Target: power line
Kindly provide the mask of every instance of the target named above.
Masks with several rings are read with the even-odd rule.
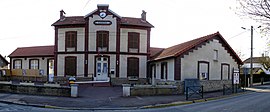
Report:
[[[238,36],[242,35],[242,34],[247,32],[247,30],[244,31],[228,39],[229,40]]]
[[[91,0],[88,0],[84,7],[83,8],[84,10],[85,8]]]

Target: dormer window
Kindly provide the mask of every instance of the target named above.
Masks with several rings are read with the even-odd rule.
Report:
[[[139,52],[139,40],[140,34],[135,32],[128,32],[128,52],[137,53]]]
[[[77,32],[75,31],[69,31],[65,33],[65,41],[66,51],[76,51],[77,43]]]
[[[109,40],[109,32],[107,31],[98,31],[97,34],[97,51],[100,52],[107,52],[108,50],[108,48],[109,44],[108,46]]]

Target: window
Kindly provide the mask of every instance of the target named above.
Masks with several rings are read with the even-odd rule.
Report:
[[[127,76],[130,77],[130,76],[133,77],[139,78],[139,58],[131,57],[130,56],[127,60]]]
[[[139,40],[140,34],[135,32],[128,32],[128,52],[135,52],[135,53],[139,52]]]
[[[65,76],[76,76],[77,61],[76,57],[74,57],[68,56],[70,57],[65,57]]]
[[[37,59],[30,59],[29,62],[30,62],[29,67],[29,69],[39,69],[39,60]]]
[[[20,60],[14,60],[13,63],[13,69],[22,69],[22,60],[18,59]]]
[[[214,60],[217,61],[218,59],[218,50],[214,50]]]
[[[109,44],[108,46],[109,38],[109,32],[107,31],[98,31],[97,34],[97,51],[105,52],[108,51],[108,48]]]
[[[75,31],[70,31],[66,32],[66,33],[65,37],[66,35],[65,40],[66,51],[76,51],[77,43],[77,32]]]
[[[198,78],[200,80],[209,80],[210,76],[209,78],[210,75],[209,74],[209,69],[210,65],[209,67],[209,62],[205,61],[198,61],[198,70],[197,68]]]
[[[230,78],[230,65],[226,63],[221,63],[221,80],[229,80]]]
[[[167,62],[163,62],[162,64],[161,62],[161,79],[165,79],[163,78],[167,79]]]

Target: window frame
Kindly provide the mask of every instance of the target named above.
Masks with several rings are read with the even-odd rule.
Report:
[[[22,59],[16,59],[14,60],[13,61],[13,69],[22,69]],[[20,63],[20,68],[16,68],[16,61],[19,61]]]
[[[67,56],[65,57],[64,66],[64,76],[77,76],[77,57],[75,56]],[[75,66],[74,70],[75,74],[73,75],[67,74],[67,59],[70,59],[68,58],[76,60],[75,61]]]
[[[130,52],[139,53],[140,51],[140,33],[136,32],[128,32],[128,45],[127,49],[128,47],[128,52]],[[132,51],[131,49],[137,49],[137,52]],[[138,42],[134,44],[135,41],[136,41]],[[136,40],[134,39],[136,36]]]
[[[164,79],[166,79],[167,81],[168,77],[168,69],[167,62],[162,62],[161,65],[161,77],[159,78]],[[164,70],[165,67],[165,71]],[[165,72],[165,74],[163,73]]]
[[[140,61],[139,63],[139,58],[135,57],[128,57],[127,60],[127,77],[132,77],[137,76],[138,79],[139,77],[139,67]],[[133,64],[131,60],[132,60],[133,60],[136,62],[134,63]],[[135,71],[136,71],[137,73],[138,74],[135,73],[131,73]],[[137,67],[137,69],[134,68]],[[135,64],[136,63],[137,63],[137,65]],[[131,65],[133,66],[128,66]],[[134,75],[135,74],[137,75]]]
[[[68,49],[69,48],[73,48],[75,49],[70,51],[77,51],[77,31],[68,31],[66,32],[65,33],[65,51],[70,52]],[[71,41],[72,40],[75,42],[73,44],[75,45],[73,46],[70,45]],[[74,37],[71,36],[74,35]]]
[[[214,55],[213,59],[214,61],[218,61],[218,56],[219,58],[218,54],[218,50],[214,49]]]
[[[200,72],[201,74],[200,70],[201,72],[200,68],[200,64],[206,64],[207,66],[207,79],[204,80],[210,80],[210,63],[206,61],[198,61],[197,72],[197,78],[200,80],[202,80],[200,74],[201,76]]]
[[[39,59],[29,59],[29,69],[34,69],[39,69]],[[32,68],[32,61],[37,61],[37,68],[35,68],[35,65],[34,68]]]
[[[109,50],[109,31],[97,31],[96,34],[96,51],[98,52],[108,52]],[[100,51],[99,48],[103,49],[103,48],[107,47],[107,49],[103,51],[103,50]],[[103,46],[100,46],[100,42],[99,44],[101,37],[102,39],[102,43],[101,41],[102,45]],[[105,34],[108,36],[104,36],[101,34]],[[99,38],[100,33],[102,36],[100,37]],[[105,47],[104,45],[105,42]]]

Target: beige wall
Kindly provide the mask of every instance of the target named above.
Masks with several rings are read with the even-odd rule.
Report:
[[[85,28],[59,28],[58,31],[58,50],[59,52],[64,51],[65,51],[65,32],[70,31],[77,31],[77,51],[84,51],[85,43],[84,44],[85,40]]]
[[[210,65],[210,72],[209,74],[210,80],[220,80],[221,78],[221,63],[226,63],[230,64],[230,74],[233,67],[237,68],[238,66],[237,64],[229,53],[228,54],[224,47],[222,47],[222,44],[217,41],[219,40],[213,40],[215,41],[210,41],[210,43],[206,43],[206,45],[202,45],[201,49],[200,47],[192,52],[188,52],[190,53],[188,55],[184,55],[184,58],[181,59],[181,80],[183,80],[189,78],[197,78],[197,71],[198,61],[208,61]],[[218,50],[218,60],[216,61],[214,61],[214,50]]]
[[[147,53],[147,30],[134,29],[122,28],[120,30],[120,44],[121,42],[120,47],[120,51],[123,52],[127,52],[128,50],[128,32],[135,32],[140,33],[140,53]]]
[[[29,60],[34,59],[38,59],[39,61],[39,70],[44,70],[44,75],[47,76],[47,70],[48,66],[47,62],[48,64],[48,59],[52,59],[54,57],[43,57],[45,58],[39,57],[32,57],[30,58],[25,58],[27,59],[23,58],[12,58],[11,63],[12,64],[13,64],[13,60],[20,59],[22,60],[22,69],[29,69]],[[13,69],[13,65],[11,65],[12,68],[10,69]]]
[[[139,58],[139,78],[146,78],[146,73],[147,75],[146,71],[147,67],[147,56],[130,55],[120,55],[120,62],[119,69],[120,67],[119,72],[119,77],[122,78],[127,78],[127,58],[130,57],[135,57]]]
[[[57,76],[64,76],[65,64],[65,57],[68,56],[76,56],[77,58],[77,76],[79,77],[83,77],[84,75],[84,61],[85,63],[84,58],[84,54],[58,54],[58,55],[57,59],[58,58],[57,62],[58,60],[57,65]]]
[[[106,16],[104,19],[100,18],[101,17],[97,15],[93,15],[93,19],[92,17],[89,17],[89,43],[88,48],[89,46],[89,51],[96,51],[96,32],[99,31],[109,31],[109,51],[116,51],[116,37],[117,23],[116,18],[111,15]],[[112,22],[112,24],[110,25],[96,25],[92,23],[96,20],[108,20]]]

